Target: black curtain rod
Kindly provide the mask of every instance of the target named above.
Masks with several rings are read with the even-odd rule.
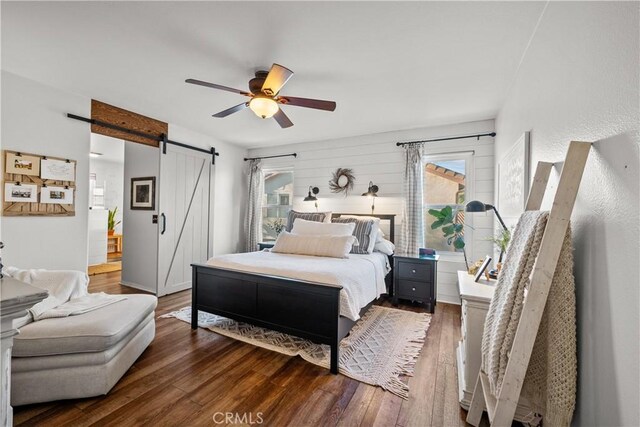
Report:
[[[463,139],[472,138],[476,138],[479,140],[480,137],[488,136],[495,137],[497,133],[492,132],[490,133],[478,134],[472,135],[453,137],[440,138],[427,140],[418,141],[404,142],[397,142],[396,145],[401,146],[415,144],[430,142],[444,141],[451,140]]]
[[[286,157],[290,156],[297,157],[297,153],[289,153],[291,154],[274,155],[270,156],[266,156],[250,158],[244,158],[244,161],[254,160],[263,159],[273,158]]]
[[[207,153],[212,155],[212,164],[215,164],[215,157],[220,155],[213,146],[208,150],[175,141],[169,140],[165,134],[158,136],[126,128],[120,126],[97,120],[87,118],[73,114],[67,112],[67,117],[73,119],[115,130],[151,140],[163,143],[163,154],[166,154],[166,148],[167,144],[174,145],[200,152]]]

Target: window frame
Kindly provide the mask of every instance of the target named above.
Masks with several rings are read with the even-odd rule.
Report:
[[[426,184],[426,164],[439,161],[460,160],[465,160],[465,204],[461,205],[443,204],[428,204],[423,200],[423,218],[425,218],[430,208],[440,209],[446,206],[455,206],[463,209],[468,202],[474,200],[475,188],[474,169],[474,151],[458,151],[460,152],[436,153],[431,154],[426,152],[422,155],[423,187],[423,192],[428,190]],[[465,249],[468,259],[472,259],[473,227],[473,215],[465,215],[464,231]],[[461,261],[465,258],[463,252],[450,251],[437,251],[444,259],[448,258],[454,260]],[[425,234],[424,238],[426,244],[426,233],[428,228],[430,228],[430,224],[425,223]]]
[[[268,196],[264,188],[264,184],[266,184],[266,176],[270,173],[276,172],[291,173],[292,177],[291,185],[293,190],[289,196],[289,205],[284,205],[280,204],[281,198],[279,193],[276,201],[279,202],[275,204],[263,203],[261,207],[261,213],[271,208],[278,209],[285,207],[289,207],[289,210],[293,210],[293,206],[295,190],[295,171],[293,166],[284,166],[280,167],[275,167],[263,168],[262,172],[263,178],[263,196]],[[266,241],[264,238],[264,232],[261,228],[261,241]],[[274,217],[262,217],[261,219],[264,223],[265,218],[276,218]],[[269,242],[276,241],[275,240],[269,240]],[[265,200],[269,197],[266,197],[262,200]],[[286,223],[286,217],[285,220]]]

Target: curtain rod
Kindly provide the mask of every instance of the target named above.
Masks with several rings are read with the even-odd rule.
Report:
[[[255,160],[262,159],[277,158],[282,157],[286,157],[290,156],[297,157],[297,153],[289,153],[291,154],[274,155],[270,156],[266,156],[249,158],[244,158],[244,161]]]
[[[462,136],[454,137],[449,137],[418,141],[402,142],[397,142],[395,146],[401,146],[415,144],[430,142],[453,140],[471,138],[476,138],[479,140],[480,137],[488,136],[495,137],[497,133],[492,132],[490,133],[478,134]]]

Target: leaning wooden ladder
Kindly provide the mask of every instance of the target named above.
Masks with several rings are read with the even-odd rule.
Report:
[[[576,198],[577,193],[591,146],[589,142],[572,141],[569,146],[558,186],[532,274],[527,296],[525,300],[507,365],[503,381],[497,396],[492,395],[487,375],[480,370],[467,416],[467,422],[475,426],[479,425],[485,407],[492,426],[511,426],[514,418],[525,376],[552,281]],[[526,210],[540,210],[553,163],[539,162],[536,171],[526,206]]]

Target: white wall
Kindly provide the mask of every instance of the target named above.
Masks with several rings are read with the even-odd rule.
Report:
[[[104,186],[105,190],[105,196],[104,201],[106,210],[114,210],[117,206],[116,223],[122,220],[124,203],[124,162],[105,161],[98,158],[92,158],[90,161],[90,173],[96,173],[96,182],[98,186]],[[122,233],[122,223],[114,229],[116,233]],[[124,141],[120,141],[123,147],[124,152]]]
[[[636,426],[640,424],[639,403],[639,297],[640,222],[639,183],[639,65],[638,24],[639,2],[550,2],[530,46],[508,97],[497,119],[496,162],[523,131],[531,130],[532,171],[538,160],[562,162],[570,140],[595,141],[586,168],[572,217],[574,240],[578,314],[578,356],[579,364],[578,401],[573,424],[583,426]],[[552,176],[554,189],[561,164]],[[550,208],[550,199],[546,198],[545,207]]]
[[[152,216],[158,213],[158,193],[159,159],[160,151],[156,148],[141,144],[125,141],[124,181],[124,200],[129,201],[124,205],[123,214],[123,234],[122,283],[134,287],[155,293],[157,281],[158,251],[158,224],[152,224]],[[130,210],[131,184],[131,178],[138,177],[156,177],[155,210]]]
[[[220,154],[216,159],[216,164],[214,168],[214,192],[212,200],[213,212],[213,255],[218,255],[239,252],[243,248],[244,231],[243,227],[246,202],[246,175],[244,158],[247,154],[247,150],[230,144],[218,141],[212,137],[195,132],[177,125],[169,124],[169,138],[175,141],[207,149],[214,146]]]
[[[87,249],[89,165],[89,125],[65,117],[68,112],[84,116],[90,116],[90,100],[43,85],[2,70],[1,75],[2,92],[1,97],[2,109],[1,126],[2,148],[77,160],[75,206],[76,215],[72,217],[2,217],[2,240],[5,244],[2,256],[4,264],[27,268],[68,269],[87,271]]]
[[[396,146],[394,142],[491,132],[495,129],[493,120],[391,132],[310,143],[287,145],[249,150],[250,157],[297,152],[298,158],[264,159],[264,168],[291,166],[294,171],[294,210],[315,210],[313,203],[302,201],[311,185],[319,188],[319,209],[337,212],[368,213],[371,205],[369,199],[361,196],[367,189],[370,180],[380,187],[376,203],[376,214],[396,214],[396,240],[398,239],[402,220],[402,189],[404,168],[403,149]],[[489,203],[493,203],[494,181],[493,137],[486,137],[479,140],[468,139],[425,144],[425,154],[433,154],[460,151],[475,150],[473,180],[469,184],[472,197]],[[441,259],[438,271],[438,301],[459,303],[456,271],[465,268],[461,255]],[[489,215],[468,215],[468,222],[474,229],[469,234],[471,244],[467,245],[469,259],[482,258],[492,252],[492,245],[485,239],[493,233],[493,217]],[[328,185],[332,173],[337,167],[352,168],[356,176],[356,182],[352,195],[346,198],[330,193]]]

